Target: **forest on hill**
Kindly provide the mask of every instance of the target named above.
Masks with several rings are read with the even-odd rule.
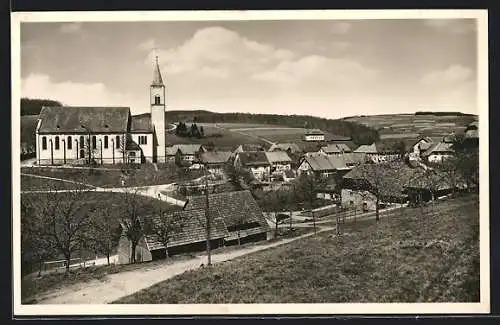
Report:
[[[195,123],[234,123],[284,125],[289,127],[308,128],[317,128],[332,134],[350,137],[355,144],[370,144],[379,140],[379,134],[375,129],[358,123],[342,120],[336,120],[317,117],[304,115],[288,115],[266,114],[234,113],[217,113],[203,110],[183,111],[166,111],[166,117],[168,121],[189,121]]]
[[[58,101],[46,99],[37,99],[25,98],[21,98],[21,103],[20,108],[21,112],[21,116],[30,115],[38,115],[40,112],[42,107],[45,106],[62,106],[62,104]]]

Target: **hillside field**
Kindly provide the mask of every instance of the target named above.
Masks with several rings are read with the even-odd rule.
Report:
[[[443,137],[453,132],[458,133],[463,132],[468,124],[477,119],[472,116],[461,116],[451,115],[447,116],[427,115],[401,114],[389,114],[385,115],[357,116],[345,118],[346,121],[356,122],[377,129],[381,139],[416,139],[423,136],[436,137]]]
[[[436,203],[435,210],[426,207],[423,214],[420,208],[404,208],[377,223],[373,219],[347,223],[343,227],[343,236],[336,236],[330,231],[285,245],[255,253],[207,268],[190,271],[119,300],[114,303],[176,304],[181,303],[321,303],[370,302],[374,303],[401,302],[479,302],[479,209],[477,196],[469,196]]]

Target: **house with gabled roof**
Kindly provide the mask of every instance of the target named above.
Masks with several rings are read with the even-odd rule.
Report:
[[[271,173],[278,172],[283,172],[291,169],[291,166],[292,160],[287,153],[288,152],[280,151],[275,151],[273,152],[265,152],[265,154],[271,166],[271,170],[270,171]]]
[[[268,159],[265,151],[251,151],[247,152],[239,152],[236,156],[234,163],[235,168],[242,168],[250,170],[255,178],[258,180],[264,180],[270,176],[271,168],[271,164]]]
[[[341,143],[339,144],[329,144],[320,148],[321,149],[317,152],[327,155],[338,155],[346,153],[350,153],[353,151],[345,144]]]
[[[347,166],[345,160],[340,156],[328,156],[321,154],[317,153],[315,154],[311,154],[304,157],[301,162],[298,169],[298,173],[315,174],[320,176],[327,177],[336,174],[340,172],[345,172],[351,169]]]
[[[325,132],[322,131],[318,129],[309,129],[305,131],[303,139],[305,141],[324,141],[325,139]]]
[[[377,143],[375,142],[369,145],[362,145],[353,151],[354,153],[363,154],[370,160],[374,163],[386,162],[395,160],[399,158],[399,154],[395,148],[381,142]]]
[[[139,223],[143,230],[144,234],[139,241],[135,252],[136,262],[145,262],[165,257],[168,249],[169,256],[181,253],[202,251],[206,249],[206,242],[207,238],[205,209],[189,209],[161,215],[150,215],[139,217]],[[219,212],[215,210],[210,210],[210,242],[211,248],[216,248],[224,245],[224,239],[229,236],[225,223]],[[159,224],[159,218],[171,218],[174,222],[178,223],[178,227],[174,227],[167,243],[167,247],[161,242],[156,234],[147,226],[149,222]],[[130,263],[132,250],[131,243],[125,234],[122,234],[118,246],[118,264],[126,264]],[[124,224],[121,228],[125,229]]]
[[[433,163],[439,163],[453,156],[455,152],[453,148],[453,143],[447,142],[438,142],[430,146],[422,155],[428,162]]]
[[[230,159],[232,154],[230,151],[208,151],[200,153],[199,157],[199,161],[206,169],[215,173],[221,173],[223,169],[226,165],[230,163]]]
[[[181,161],[184,161],[192,163],[202,153],[207,150],[200,144],[176,144],[166,148],[166,155],[168,161],[174,161],[177,159]]]
[[[299,146],[295,143],[275,143],[271,145],[271,146],[268,150],[269,152],[280,151],[284,151],[288,153],[301,153],[302,151]]]
[[[39,116],[35,132],[36,138],[36,160],[39,165],[74,164],[93,163],[102,164],[125,163],[158,162],[165,162],[165,87],[163,83],[158,63],[156,60],[153,81],[150,86],[150,113],[136,118],[131,115],[129,107],[100,107],[96,106],[88,107],[74,106],[42,107]]]
[[[224,239],[226,245],[234,244],[238,242],[243,243],[253,241],[265,240],[270,238],[270,228],[259,206],[248,189],[241,191],[237,191],[216,193],[208,195],[209,207],[210,211],[217,211],[224,222],[229,234]],[[198,209],[204,209],[206,205],[206,196],[193,196],[189,197],[183,210]]]

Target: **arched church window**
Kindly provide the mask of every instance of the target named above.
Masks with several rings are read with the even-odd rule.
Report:
[[[161,104],[160,97],[161,96],[156,95],[155,98],[155,105],[160,105]]]

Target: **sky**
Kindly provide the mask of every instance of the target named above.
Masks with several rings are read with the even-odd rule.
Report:
[[[166,91],[167,110],[186,110],[203,109],[212,111],[311,115],[332,118],[360,115],[400,113],[411,113],[417,111],[458,111],[477,114],[477,39],[476,22],[472,19],[373,19],[363,20],[186,21],[152,22],[25,22],[21,24],[21,97],[54,99],[71,106],[129,106],[133,114],[149,112],[149,86],[153,78],[154,58],[158,56]]]

